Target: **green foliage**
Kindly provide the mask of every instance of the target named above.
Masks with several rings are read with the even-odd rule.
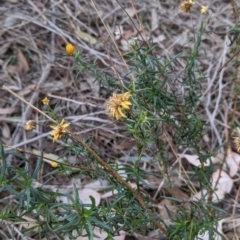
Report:
[[[132,50],[125,56],[130,67],[129,71],[123,77],[122,83],[117,79],[112,79],[106,70],[98,71],[96,61],[92,64],[83,58],[83,52],[76,53],[74,66],[80,73],[87,72],[93,74],[102,87],[109,89],[109,96],[112,92],[129,91],[132,95],[132,107],[127,113],[127,118],[122,120],[125,124],[126,132],[130,133],[135,140],[138,151],[136,160],[130,166],[120,166],[111,162],[111,159],[107,159],[112,170],[116,173],[125,172],[126,176],[122,182],[113,175],[112,171],[103,166],[95,156],[72,136],[66,136],[71,140],[69,145],[65,147],[65,153],[61,156],[74,155],[76,159],[85,159],[73,167],[67,162],[63,163],[55,172],[49,173],[41,186],[36,184],[37,178],[43,162],[43,156],[38,160],[32,175],[29,174],[28,161],[23,154],[12,151],[5,151],[1,144],[0,191],[10,196],[12,201],[3,200],[6,205],[0,214],[1,224],[13,224],[21,222],[29,222],[28,217],[32,220],[31,226],[22,228],[21,234],[27,236],[33,232],[38,235],[38,239],[49,238],[54,235],[57,239],[64,239],[64,235],[74,240],[78,236],[88,236],[89,240],[95,238],[94,228],[97,227],[107,233],[107,239],[111,239],[122,231],[147,235],[150,229],[159,229],[159,239],[164,239],[164,234],[155,222],[165,226],[167,239],[195,239],[204,232],[209,232],[210,239],[213,239],[214,234],[218,234],[216,224],[220,217],[220,209],[216,208],[209,197],[203,196],[198,205],[191,202],[187,207],[177,198],[168,198],[176,204],[176,214],[172,214],[166,206],[166,210],[171,220],[171,225],[165,224],[163,219],[158,215],[149,195],[142,192],[143,187],[148,190],[153,189],[146,179],[149,175],[153,176],[154,172],[141,170],[141,165],[143,158],[149,155],[153,158],[152,164],[161,166],[162,176],[168,178],[167,188],[171,193],[170,162],[171,158],[169,142],[166,137],[167,133],[172,136],[172,144],[193,150],[200,156],[201,168],[196,168],[192,177],[198,180],[208,193],[214,193],[209,183],[213,168],[204,168],[204,163],[212,154],[201,149],[202,132],[204,124],[198,112],[202,88],[200,83],[201,75],[200,67],[201,63],[198,58],[202,35],[205,27],[201,26],[193,48],[184,53],[180,53],[168,59],[156,55],[154,46],[143,46],[141,41],[136,40],[132,46]],[[51,177],[56,177],[59,173],[68,176],[77,175],[80,179],[83,175],[106,180],[110,183],[108,189],[118,193],[112,199],[104,201],[100,206],[96,205],[95,199],[91,196],[91,204],[84,204],[81,200],[77,187],[73,185],[73,194],[61,191],[53,191],[44,187]],[[135,193],[123,184],[124,180],[125,184],[136,183],[136,192],[146,205],[146,209],[142,206]],[[16,166],[6,160],[9,155],[13,155],[22,162],[21,166]],[[176,64],[179,59],[185,63],[182,71],[178,72]],[[57,114],[48,106],[47,113],[57,120]],[[92,148],[92,139],[83,139],[84,144]],[[68,198],[68,202],[59,202],[60,197]],[[191,183],[186,182],[186,189]]]

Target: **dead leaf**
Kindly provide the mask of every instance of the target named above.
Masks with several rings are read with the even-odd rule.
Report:
[[[132,18],[135,14],[135,12],[134,8],[125,8],[125,10],[130,17]]]
[[[153,41],[153,43],[159,43],[165,40],[166,39],[165,35],[161,34],[160,35],[156,37],[152,37]]]
[[[201,167],[201,164],[199,160],[199,157],[196,155],[181,154],[177,156],[179,156],[179,158],[186,158],[188,162],[195,166],[199,167],[200,165]],[[207,166],[210,164],[206,162],[204,165]]]
[[[0,48],[0,55],[2,55],[6,53],[11,43],[7,43],[3,44]]]
[[[17,55],[18,61],[18,72],[20,76],[21,74],[21,76],[25,74],[29,71],[29,66],[27,61],[21,50],[18,50],[18,57]]]
[[[230,177],[225,171],[221,171],[221,173],[219,169],[217,171],[212,174],[212,187],[214,188],[216,185],[216,188],[220,191],[224,193],[230,193],[233,185],[233,181]],[[219,180],[217,183],[218,178]],[[219,177],[220,174],[220,179]]]
[[[238,172],[240,161],[240,156],[239,154],[234,152],[231,150],[229,150],[227,154],[226,161],[227,166],[229,167],[230,175],[232,177]]]
[[[136,145],[135,141],[134,141],[124,138],[122,141],[117,144],[114,145],[114,149],[117,150],[123,151],[124,150],[128,150],[135,146]]]
[[[213,189],[217,189],[216,190],[213,195],[213,202],[218,202],[224,198],[226,193],[230,193],[233,186],[233,181],[230,177],[225,171],[221,171],[221,175],[219,168],[217,171],[212,174],[211,185]],[[208,194],[206,189],[204,189],[199,192],[195,194],[192,198],[192,199],[196,201],[200,200],[204,195],[207,199],[207,196]],[[219,174],[220,174],[220,178],[219,178]],[[218,182],[218,178],[219,180]]]
[[[5,139],[9,139],[11,135],[10,129],[8,124],[4,121],[2,123],[3,127],[2,125],[2,135]]]
[[[179,199],[183,201],[188,201],[189,199],[189,198],[188,194],[187,194],[181,190],[178,186],[174,186],[173,188],[172,186],[172,190],[174,194],[174,196],[175,196]]]
[[[201,166],[201,162],[199,160],[199,156],[195,155],[183,154],[178,154],[179,158],[186,158],[188,162],[195,166],[199,167]],[[217,154],[216,156],[211,158],[213,164],[220,162],[221,160]],[[208,159],[204,162],[204,166],[209,166],[210,164],[210,159]]]
[[[101,230],[97,227],[96,226],[93,230],[94,235],[99,236],[97,237],[93,237],[94,240],[103,240],[107,239],[108,235],[104,230]],[[77,240],[88,240],[89,238],[88,236],[84,236],[83,238],[83,236],[77,237],[78,235],[77,231],[75,229],[72,234],[73,236]],[[126,232],[122,231],[120,231],[120,235],[118,236],[113,237],[113,240],[124,240],[126,235]],[[83,235],[87,235],[87,232],[84,230],[82,234]],[[67,236],[63,239],[66,240],[70,240],[68,236],[66,235]]]
[[[88,76],[87,79],[88,84],[90,85],[91,91],[91,95],[95,97],[99,97],[100,86],[98,81],[96,81],[96,79],[92,77]]]
[[[52,163],[52,161],[59,163],[62,163],[66,161],[67,160],[63,158],[59,158],[59,156],[51,153],[43,153],[43,158],[42,160],[47,163],[51,165]],[[33,149],[33,151],[32,152],[40,157],[41,155],[41,151]]]
[[[112,192],[112,190],[104,193],[101,195],[101,199],[105,199],[113,196],[117,194],[118,192],[115,188]],[[136,189],[137,187],[135,183],[131,183],[131,185],[130,183],[131,187]]]
[[[109,182],[106,180],[98,179],[98,180],[88,183],[85,185],[84,184],[84,188],[88,188],[98,190],[107,189],[105,188],[109,187]]]
[[[34,219],[31,218],[25,215],[23,218],[23,219],[27,221],[22,223],[21,222],[21,226],[27,229],[34,228],[34,230],[30,230],[35,232],[37,231],[37,232],[39,231],[39,227],[41,224]]]
[[[151,12],[151,31],[153,31],[157,28],[158,28],[159,21],[158,18],[159,15],[154,7],[153,9],[152,7]]]
[[[33,84],[28,85],[24,88],[19,91],[18,90],[18,94],[21,96],[24,96],[28,94],[33,92],[36,88],[38,84],[36,80]]]
[[[97,43],[97,39],[93,37],[87,33],[84,32],[80,30],[77,30],[76,33],[80,38],[86,42],[87,42],[92,45],[95,45]]]
[[[126,233],[127,232],[121,231],[119,236],[117,236],[113,237],[113,240],[124,240],[126,235]]]
[[[68,86],[64,85],[63,81],[52,80],[51,82],[47,82],[49,81],[45,82],[42,86],[42,89],[45,91],[49,91],[50,88],[51,90],[51,92],[56,91],[63,90],[61,89],[66,89],[66,87]]]
[[[92,204],[92,202],[90,198],[91,195],[95,200],[95,205],[98,206],[99,206],[101,198],[101,195],[96,191],[92,189],[84,188],[78,191],[79,193],[79,197],[83,203],[84,204]]]
[[[21,0],[8,0],[8,2],[13,3],[17,3]]]
[[[17,59],[18,61],[18,65],[16,66],[11,66],[11,65],[7,67],[8,71],[11,73],[16,73],[20,76],[24,76],[29,70],[29,66],[27,61],[21,50],[18,49]]]
[[[170,200],[166,199],[164,199],[156,206],[158,207],[158,211],[165,224],[169,225],[171,222],[170,218],[166,209],[166,207],[173,216],[175,213],[175,209]]]
[[[12,27],[18,23],[19,23],[19,19],[18,19],[12,15],[11,15],[7,17],[6,16],[3,26],[7,28],[11,28]]]
[[[123,51],[127,52],[128,51],[130,50],[132,45],[134,44],[135,40],[133,39],[125,40],[124,38],[120,40],[122,47],[121,47]]]
[[[204,189],[195,194],[192,198],[193,201],[198,201],[204,197],[206,198],[207,196],[207,191],[208,190]]]
[[[226,229],[230,230],[230,232],[235,232],[239,237],[240,235],[240,218],[236,218],[236,216],[233,216],[233,219],[225,219]],[[233,236],[232,238],[228,238],[230,239],[234,239]],[[234,231],[231,230],[235,229],[234,230]]]
[[[125,30],[122,35],[123,39],[128,40],[136,36],[137,32],[138,34],[137,30],[133,29],[135,30],[128,29],[130,30]]]
[[[204,232],[204,233],[200,235],[199,233],[197,238],[195,238],[195,240],[199,239],[204,240],[213,240],[211,239],[218,240],[222,240],[222,237],[218,234],[214,234],[214,236],[210,236],[212,237],[210,239],[209,232],[208,231]],[[218,233],[222,234],[222,226],[223,220],[220,220],[218,223],[217,227],[217,231]]]
[[[115,38],[115,40],[119,40],[121,37],[123,33],[123,26],[121,25],[117,25],[115,28],[114,32]]]
[[[12,114],[12,113],[16,111],[16,108],[0,108],[0,115]]]
[[[42,10],[43,9],[45,8],[44,2],[43,4],[41,1],[34,1],[34,3],[38,8]]]
[[[103,193],[101,197],[102,199],[106,199],[115,195],[119,192],[118,191],[114,189],[112,192],[112,190],[107,192]]]

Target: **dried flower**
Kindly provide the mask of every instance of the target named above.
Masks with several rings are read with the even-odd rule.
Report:
[[[43,100],[42,98],[42,103],[45,105],[49,105],[49,100],[46,96]]]
[[[53,143],[57,140],[61,138],[66,132],[66,129],[69,125],[69,123],[64,123],[64,119],[63,118],[60,124],[50,126],[53,130],[50,134],[53,138]]]
[[[36,122],[33,120],[29,120],[25,123],[24,128],[26,131],[31,131],[36,128]]]
[[[106,105],[106,111],[109,113],[110,117],[113,117],[117,119],[117,120],[121,118],[122,117],[126,117],[126,116],[123,112],[124,109],[129,109],[132,104],[131,103],[129,100],[129,99],[131,95],[129,92],[125,92],[127,93],[118,94],[114,93],[113,94],[107,102]]]
[[[205,6],[201,6],[200,12],[202,13],[200,14],[206,14],[208,10],[209,9]]]
[[[240,152],[240,128],[238,127],[237,127],[234,132],[235,132],[235,134],[236,136],[232,138],[234,138],[234,142],[236,146],[237,150],[237,152]]]
[[[73,44],[69,43],[68,43],[65,48],[66,53],[69,55],[73,55],[75,51],[75,48]]]
[[[181,3],[179,7],[180,9],[183,13],[187,13],[187,12],[191,11],[192,6],[195,4],[192,0],[187,0],[189,1],[185,1]]]
[[[57,166],[60,165],[56,162],[53,161],[50,163],[53,168],[59,167]]]

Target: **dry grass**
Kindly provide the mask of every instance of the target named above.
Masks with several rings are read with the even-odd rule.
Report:
[[[70,122],[73,129],[79,136],[86,138],[94,135],[94,145],[105,158],[121,160],[127,164],[131,163],[129,156],[134,156],[136,149],[130,135],[124,132],[123,125],[110,120],[105,113],[104,104],[107,97],[105,89],[95,82],[93,76],[86,73],[81,74],[75,79],[76,73],[72,68],[73,59],[65,55],[64,50],[65,44],[70,42],[83,51],[84,55],[90,62],[97,59],[98,68],[108,68],[110,75],[115,76],[127,70],[117,48],[124,54],[124,38],[128,40],[139,35],[132,23],[137,26],[144,38],[152,40],[156,45],[154,55],[168,58],[182,51],[187,51],[191,43],[187,44],[188,40],[193,38],[192,28],[199,29],[202,20],[210,19],[207,28],[208,34],[204,34],[202,41],[202,48],[205,52],[200,52],[203,69],[203,73],[208,76],[202,85],[203,90],[202,103],[202,114],[206,123],[204,143],[209,150],[215,149],[225,142],[229,127],[228,117],[233,109],[232,102],[227,101],[233,92],[232,78],[233,66],[229,64],[231,40],[235,35],[225,35],[228,30],[227,26],[233,26],[234,20],[231,9],[231,4],[227,1],[199,1],[198,5],[207,5],[209,9],[209,14],[205,16],[194,10],[191,15],[180,13],[178,7],[181,2],[172,0],[168,1],[134,1],[118,0],[131,16],[136,11],[138,18],[132,16],[132,22],[116,1],[107,0],[103,1],[93,1],[106,26],[102,22],[90,1],[71,0],[67,1],[32,1],[11,0],[1,3],[0,8],[0,57],[0,87],[4,85],[13,90],[38,108],[42,108],[41,99],[47,95],[53,107],[58,101],[59,107],[56,113]],[[26,150],[39,149],[49,153],[61,154],[61,147],[56,148],[44,126],[45,120],[30,108],[11,96],[5,91],[0,88],[0,139],[5,144],[15,147],[20,147]],[[235,188],[222,204],[222,208],[227,211],[234,211],[235,216],[239,216],[238,197],[238,176],[235,180]],[[33,119],[41,122],[42,126],[38,127],[33,133],[26,133],[23,129],[24,122],[28,119]],[[153,195],[153,201],[157,203],[157,193],[162,189],[164,181],[149,178],[149,182],[156,186],[156,191]],[[180,73],[184,64],[178,59],[176,63]],[[180,178],[186,177],[180,170],[176,178],[176,184]],[[122,37],[118,40],[115,34],[122,27]],[[42,171],[43,176],[50,169],[48,165]],[[68,184],[59,177],[58,183]],[[156,172],[161,171],[158,166],[154,166]],[[17,165],[22,164],[11,158]],[[229,223],[224,230],[228,232]],[[188,172],[188,166],[182,165]],[[138,17],[144,24],[139,24]],[[116,39],[116,46],[111,39]],[[229,237],[234,232],[230,229]],[[240,115],[239,109],[235,115]],[[143,168],[148,166],[143,162]]]

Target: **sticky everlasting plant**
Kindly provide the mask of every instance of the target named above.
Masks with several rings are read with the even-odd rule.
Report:
[[[99,87],[97,104],[89,104],[90,112],[94,114],[100,109],[97,121],[105,124],[104,141],[111,132],[111,138],[107,143],[98,139],[98,134],[85,135],[84,120],[91,126],[91,132],[103,130],[99,125],[93,126],[91,117],[84,115],[86,110],[77,109],[76,117],[68,116],[71,108],[64,107],[64,101],[54,102],[50,94],[38,102],[42,104],[39,108],[30,103],[7,87],[2,88],[29,106],[40,115],[39,121],[27,119],[24,125],[25,134],[38,133],[40,126],[43,132],[44,143],[32,151],[0,144],[0,157],[2,161],[0,169],[0,181],[1,191],[7,196],[3,200],[5,205],[0,214],[1,223],[5,226],[13,225],[11,239],[18,235],[23,239],[79,239],[84,236],[90,239],[114,239],[125,233],[146,239],[182,239],[186,240],[205,239],[205,235],[211,239],[224,238],[219,226],[226,213],[217,205],[227,191],[217,194],[224,177],[224,159],[218,166],[219,176],[214,178],[216,150],[205,145],[204,130],[208,124],[203,113],[204,106],[202,98],[204,83],[203,69],[207,67],[201,62],[204,57],[201,47],[202,39],[205,32],[205,26],[202,22],[198,30],[193,28],[193,33],[189,39],[189,45],[184,51],[172,56],[160,56],[155,45],[145,40],[138,29],[139,38],[130,39],[128,52],[122,56],[124,69],[120,75],[117,70],[117,64],[113,63],[114,67],[103,69],[98,62],[85,56],[84,50],[80,50],[72,43],[66,44],[64,56],[73,62],[74,86],[79,86],[82,79],[93,79],[92,83]],[[217,147],[223,151],[228,149],[233,137],[238,153],[240,150],[239,129],[237,128],[235,136],[230,128],[228,141]],[[184,1],[178,6],[182,14],[190,15],[197,3],[191,1]],[[186,159],[193,152],[195,165],[189,165]],[[207,13],[209,8],[202,6],[199,15]],[[69,87],[70,96],[78,95],[80,91],[74,91]],[[119,144],[125,134],[128,141]],[[44,151],[50,146],[52,150],[50,154]],[[94,182],[84,185],[87,178]],[[20,160],[20,164],[16,164],[11,158]],[[47,170],[43,171],[43,166],[47,164]],[[75,121],[80,116],[83,121]],[[98,188],[97,192],[90,186]],[[62,184],[55,183],[60,179]],[[108,128],[112,124],[114,130]],[[124,148],[130,149],[124,153]],[[185,156],[185,162],[180,159]],[[118,151],[114,152],[114,145]],[[71,180],[71,185],[66,183]],[[163,205],[158,203],[164,201]],[[19,225],[19,229],[14,228]]]

